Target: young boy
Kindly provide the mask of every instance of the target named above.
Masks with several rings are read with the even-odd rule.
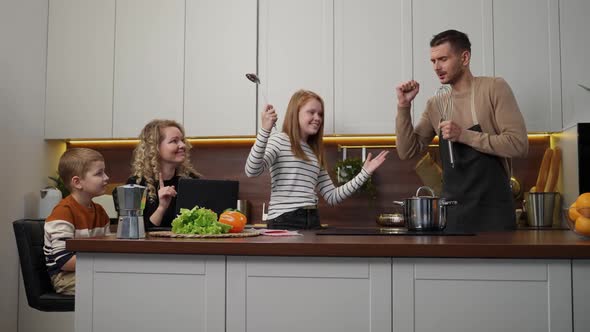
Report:
[[[60,201],[46,220],[44,228],[44,251],[49,274],[53,285],[57,293],[72,295],[75,293],[75,277],[76,257],[75,253],[66,250],[66,240],[72,238],[100,236],[109,234],[109,218],[102,206],[93,202],[92,198],[104,194],[109,177],[105,174],[105,165],[103,156],[95,150],[84,148],[72,148],[63,153],[59,161],[58,172],[71,194]]]

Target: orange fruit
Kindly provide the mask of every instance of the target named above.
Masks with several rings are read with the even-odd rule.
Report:
[[[581,215],[587,218],[590,218],[590,192],[586,193],[584,193],[579,196],[575,202],[577,210]]]
[[[575,230],[579,233],[586,236],[590,236],[590,218],[584,217],[585,216],[580,216],[577,220],[576,218],[575,226]]]
[[[574,221],[578,220],[576,219],[582,215],[577,211],[576,205],[576,202],[575,202],[571,204],[568,211],[568,215],[571,221],[576,222]]]

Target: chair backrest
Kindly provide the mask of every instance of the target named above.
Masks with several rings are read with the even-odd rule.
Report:
[[[63,295],[55,293],[48,274],[43,251],[44,239],[44,220],[36,219],[23,219],[12,222],[13,224],[25,289],[29,306],[42,311],[74,311],[74,296]]]

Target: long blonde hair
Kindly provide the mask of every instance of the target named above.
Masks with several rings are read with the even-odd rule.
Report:
[[[144,178],[147,186],[147,192],[149,199],[154,200],[157,196],[156,184],[159,182],[159,174],[161,170],[161,159],[159,151],[160,144],[165,138],[161,130],[170,127],[175,127],[179,129],[182,134],[182,140],[185,145],[185,159],[183,163],[176,168],[176,175],[183,177],[191,177],[200,175],[193,167],[190,161],[190,152],[191,146],[185,137],[185,132],[183,126],[174,120],[166,120],[156,119],[145,125],[140,134],[139,138],[140,142],[133,151],[132,172],[137,179],[138,185]]]
[[[324,111],[324,103],[322,98],[317,94],[308,90],[299,90],[294,93],[289,102],[283,125],[282,131],[288,135],[291,145],[291,149],[295,156],[303,160],[309,161],[309,158],[305,154],[300,143],[301,138],[300,134],[299,117],[299,112],[302,106],[310,100],[315,99],[320,103],[322,111]],[[325,156],[325,150],[323,144],[324,120],[323,118],[320,127],[316,134],[308,137],[307,142],[316,156],[319,164],[322,169],[327,169],[327,164]]]

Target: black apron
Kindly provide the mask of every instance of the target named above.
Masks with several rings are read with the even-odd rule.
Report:
[[[516,228],[515,208],[510,187],[510,181],[499,157],[480,152],[465,144],[453,142],[453,147],[455,167],[451,167],[449,154],[448,141],[442,138],[442,134],[439,131],[439,149],[443,167],[443,199],[459,201],[457,205],[447,207],[447,229],[451,231],[468,231],[472,232],[485,231],[497,231],[512,230]],[[467,130],[482,132],[481,128],[476,117],[474,103],[474,87],[472,82],[471,97],[471,112],[474,125]]]

